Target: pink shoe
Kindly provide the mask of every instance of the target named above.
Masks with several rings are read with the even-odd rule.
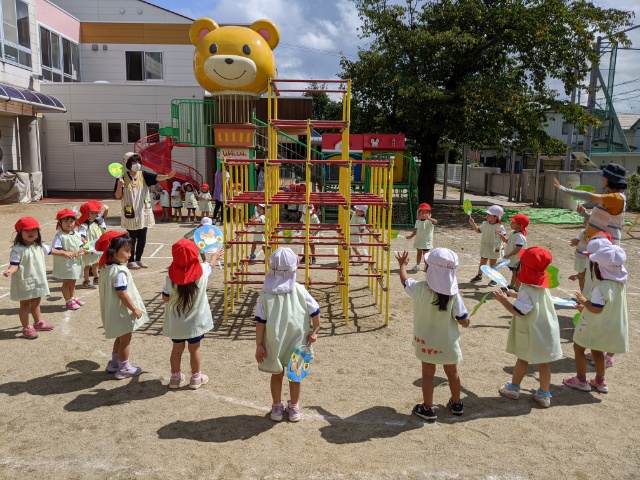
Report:
[[[49,331],[54,329],[54,326],[42,320],[33,325],[33,328],[38,331]]]
[[[34,328],[30,326],[29,326],[22,328],[22,333],[25,338],[30,339],[34,339],[38,338],[38,334]]]
[[[78,310],[80,307],[81,306],[77,304],[74,299],[73,299],[66,303],[65,308],[69,310]]]
[[[612,356],[610,356],[605,353],[605,367],[608,368],[613,366],[614,365],[614,361]]]
[[[594,358],[592,353],[590,352],[588,353],[586,353],[585,356],[587,360],[592,362]]]
[[[591,379],[590,378],[589,383],[590,385],[597,389],[598,392],[603,393],[608,393],[608,385],[605,379],[600,383],[597,382],[595,377]]]
[[[591,391],[591,387],[589,382],[579,380],[576,376],[563,378],[563,384],[564,384],[572,388],[587,392]]]
[[[80,306],[84,306],[85,304],[85,302],[81,300],[77,297],[76,297],[72,300],[74,300],[76,304]]]

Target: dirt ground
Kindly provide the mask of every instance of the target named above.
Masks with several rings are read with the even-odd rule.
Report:
[[[64,312],[59,282],[50,278],[51,296],[41,304],[45,319],[57,327],[30,342],[21,336],[16,303],[9,300],[9,281],[0,277],[0,341],[3,367],[0,371],[0,478],[213,478],[284,479],[573,478],[640,478],[640,414],[636,406],[640,381],[640,328],[635,320],[640,307],[640,288],[636,279],[640,263],[640,232],[624,238],[630,276],[628,290],[630,354],[615,356],[615,366],[607,370],[610,394],[578,392],[560,384],[563,376],[574,374],[572,310],[558,310],[565,358],[552,364],[552,408],[542,410],[530,399],[537,386],[537,373],[531,367],[518,402],[498,396],[497,389],[511,377],[515,358],[505,352],[509,315],[494,299],[482,307],[460,339],[464,358],[460,366],[465,414],[455,418],[444,408],[450,395],[444,372],[438,368],[434,398],[439,410],[436,424],[427,424],[410,413],[413,405],[421,401],[421,371],[412,349],[412,302],[403,292],[393,260],[391,328],[386,328],[364,281],[352,281],[351,323],[347,326],[340,311],[337,289],[327,288],[310,290],[322,308],[322,325],[311,375],[303,382],[301,402],[303,417],[299,423],[274,423],[267,417],[270,406],[269,376],[258,371],[254,358],[254,310],[257,288],[244,293],[228,323],[223,323],[222,270],[215,269],[208,289],[216,327],[202,342],[203,368],[211,383],[198,390],[168,391],[170,340],[162,336],[163,309],[160,294],[170,259],[170,245],[185,234],[189,226],[170,223],[151,228],[145,258],[151,268],[132,272],[152,320],[133,336],[131,360],[145,371],[139,378],[118,381],[104,371],[113,343],[103,337],[97,291],[78,290],[87,305],[75,312]],[[462,262],[457,272],[462,294],[469,311],[489,288],[486,283],[469,284],[478,264],[479,239],[459,210],[437,206],[432,214],[439,220],[434,243],[456,250]],[[572,273],[573,253],[567,242],[578,232],[578,226],[531,225],[528,244],[550,248],[561,274],[561,288],[551,293],[566,297],[576,286],[565,278]],[[14,223],[21,216],[30,215],[40,219],[44,241],[53,240],[55,211],[75,204],[0,206],[0,263],[7,264]],[[110,228],[119,225],[119,202],[111,201]],[[411,249],[411,241],[402,237],[393,241],[393,250]],[[182,371],[190,371],[186,353]]]

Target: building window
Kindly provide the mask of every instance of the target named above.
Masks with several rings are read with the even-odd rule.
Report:
[[[569,128],[570,124],[567,122],[563,122],[562,125],[561,135],[568,135],[569,133]]]
[[[77,44],[66,38],[40,25],[40,50],[42,70],[42,75],[45,80],[56,82],[80,82],[79,67],[79,49]]]
[[[107,126],[108,134],[108,143],[122,143],[122,124],[119,122],[108,122]]]
[[[84,143],[83,130],[83,122],[69,122],[69,139],[70,143]]]
[[[89,140],[90,143],[103,143],[103,126],[102,122],[88,122],[88,126]]]
[[[125,53],[126,67],[126,81],[132,81],[159,80],[163,80],[163,52],[126,51]]]
[[[160,128],[160,124],[156,122],[147,122],[146,125],[146,136],[148,137],[152,135],[158,134],[159,128]]]
[[[138,122],[127,122],[127,143],[134,143],[141,139],[141,124]]]
[[[2,0],[2,36],[3,56],[4,60],[30,68],[32,67],[30,31],[29,24],[29,8],[27,3],[22,0]]]

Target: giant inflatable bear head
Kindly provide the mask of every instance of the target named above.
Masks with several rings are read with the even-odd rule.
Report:
[[[202,18],[194,21],[189,33],[192,44],[196,47],[194,58],[194,72],[197,80],[208,92],[221,92],[225,91],[261,94],[267,90],[268,78],[276,76],[276,69],[273,51],[279,43],[279,31],[275,24],[269,20],[258,20],[249,27],[237,26],[229,26],[219,27],[216,22],[208,18]]]

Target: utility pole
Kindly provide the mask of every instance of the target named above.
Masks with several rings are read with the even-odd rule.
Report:
[[[599,61],[598,63],[594,61],[591,67],[587,106],[587,113],[592,116],[595,112],[596,94],[598,79]],[[593,127],[589,126],[584,137],[584,147],[583,149],[586,156],[590,159],[592,147]],[[600,55],[602,37],[598,35],[595,50],[596,55],[599,59]]]
[[[564,166],[564,171],[569,171],[571,162],[571,156],[573,148],[573,139],[574,127],[573,123],[568,123],[567,142],[566,141],[567,151]],[[572,90],[570,102],[574,105],[576,98],[576,87]]]

